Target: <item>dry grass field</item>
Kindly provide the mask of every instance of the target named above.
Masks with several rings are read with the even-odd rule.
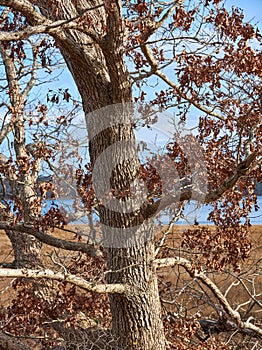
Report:
[[[233,307],[237,309],[243,315],[246,313],[248,317],[252,316],[256,319],[256,323],[262,325],[262,311],[260,306],[255,303],[251,310],[248,310],[249,305],[248,300],[252,299],[252,294],[261,294],[257,298],[261,306],[262,301],[262,226],[258,225],[251,227],[251,236],[252,248],[250,256],[243,265],[239,274],[212,271],[208,272],[208,276],[217,284],[223,293],[227,293],[227,297]],[[180,266],[175,268],[167,268],[159,271],[159,285],[162,297],[165,302],[163,304],[166,310],[170,311],[172,314],[184,317],[217,318],[216,308],[217,302],[213,295],[202,285],[198,281],[194,281]],[[15,296],[15,292],[12,287],[12,279],[0,279],[0,308],[7,307]],[[179,226],[174,226],[173,231],[167,236],[166,245],[178,255],[183,230],[187,227]],[[11,245],[4,231],[0,231],[0,262],[11,262],[13,258]],[[74,235],[68,231],[54,230],[52,234],[62,239],[75,240]],[[54,248],[43,245],[43,258],[47,266],[51,266],[50,255]],[[68,262],[74,253],[61,250],[62,249],[55,249],[62,261]],[[83,227],[68,227],[71,229],[80,231],[84,229]],[[262,344],[259,343],[254,349],[262,349]],[[249,349],[249,347],[243,347],[243,349]],[[237,277],[241,276],[241,281]],[[237,347],[232,347],[232,349],[237,349]]]
[[[255,263],[260,264],[260,268],[262,268],[262,225],[258,225],[251,227],[251,234],[250,239],[252,243],[252,250],[249,258],[242,266],[242,270]],[[11,262],[13,258],[12,250],[10,242],[4,231],[0,230],[0,262]],[[169,247],[173,247],[176,252],[181,242],[181,237],[184,229],[189,228],[185,226],[174,226],[172,232],[167,236],[166,243]],[[186,279],[191,278],[184,272],[178,272],[174,269],[167,268],[167,269],[161,271],[161,276],[163,276],[165,281],[173,284],[178,282],[178,273],[181,279],[181,273]],[[0,305],[4,305],[8,302],[10,295],[10,291],[8,287],[10,280],[6,280],[0,279]],[[67,239],[75,242],[75,238],[72,233],[62,230],[55,229],[51,234],[62,239]],[[218,285],[224,282],[225,276],[221,273],[213,273],[213,277],[218,284]],[[44,261],[46,261],[48,265],[48,255],[54,248],[44,245],[43,251]],[[56,249],[62,256],[68,260],[72,254],[60,249]],[[257,290],[262,292],[262,275],[257,277]],[[71,231],[84,231],[81,227],[74,226],[69,228]],[[234,290],[239,290],[239,288],[233,288],[229,295],[230,299],[234,297]]]
[[[230,300],[233,305],[236,305],[245,302],[250,298],[247,289],[254,293],[251,281],[254,281],[257,294],[261,294],[258,298],[262,303],[262,225],[251,226],[250,240],[252,245],[250,256],[242,263],[240,272],[233,272],[231,268],[226,271],[207,271],[207,275],[220,287],[224,293],[228,289],[227,296],[228,300]],[[178,289],[190,281],[191,277],[184,271],[182,267],[176,268],[166,268],[165,270],[161,270],[160,274],[164,282],[170,285],[177,285]],[[177,255],[181,254],[183,257],[183,250],[180,250],[182,232],[187,227],[175,227],[168,237],[166,242],[168,247],[173,247],[174,251]],[[246,281],[244,286],[236,279],[239,277]],[[205,314],[208,314],[209,307],[204,303]],[[262,322],[262,311],[260,307],[260,317]],[[228,288],[232,283],[234,284],[229,290]],[[254,307],[254,310],[258,310],[258,307]],[[194,261],[193,257],[190,261]],[[191,255],[188,253],[187,257]],[[185,294],[184,297],[188,297]]]

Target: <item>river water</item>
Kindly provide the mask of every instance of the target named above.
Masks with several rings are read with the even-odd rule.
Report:
[[[211,205],[204,205],[199,208],[198,204],[193,201],[191,203],[186,205],[183,215],[177,222],[177,224],[194,224],[196,220],[200,224],[211,224],[213,223],[207,220],[209,214],[212,209]],[[258,201],[259,209],[257,212],[253,209],[249,216],[250,222],[253,225],[262,225],[262,196],[258,196]],[[54,202],[58,207],[63,206],[68,213],[72,213],[73,209],[73,199],[61,199]],[[163,224],[168,224],[170,221],[170,217],[164,213],[160,216],[159,221]],[[87,217],[84,217],[72,223],[79,224],[88,223]],[[47,202],[44,212],[46,212],[50,207],[51,202]],[[98,219],[95,215],[94,220]],[[156,223],[158,222],[156,219]]]
[[[209,214],[213,208],[209,205],[201,206],[203,207],[197,208],[197,203],[191,203],[190,205],[186,206],[185,210],[186,214],[184,220],[183,218],[179,219],[178,224],[192,223],[196,220],[199,224],[212,224],[211,222],[207,220]],[[262,196],[258,196],[258,200],[259,210],[255,212],[254,208],[251,213],[249,215],[250,223],[254,225],[258,225],[261,224],[262,226]]]

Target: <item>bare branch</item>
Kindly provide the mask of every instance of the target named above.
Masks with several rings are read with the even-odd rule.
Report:
[[[28,234],[33,236],[43,243],[47,244],[54,247],[73,251],[77,251],[85,253],[92,257],[101,255],[101,252],[97,250],[93,244],[84,243],[80,242],[73,242],[66,240],[60,239],[50,235],[42,231],[35,229],[34,226],[26,224],[18,224],[13,226],[6,222],[0,222],[0,229],[11,230]]]
[[[165,242],[167,236],[170,234],[173,227],[175,223],[176,222],[178,221],[184,208],[184,204],[183,201],[180,205],[180,206],[172,220],[170,222],[167,229],[163,233],[161,239],[157,242],[155,251],[155,255],[156,257],[161,248]]]
[[[251,323],[247,321],[246,322],[242,321],[240,314],[235,310],[231,306],[226,298],[217,286],[205,273],[200,270],[193,267],[192,263],[188,260],[184,258],[179,257],[170,258],[156,259],[154,263],[157,269],[167,267],[180,266],[184,267],[189,274],[192,278],[196,278],[201,281],[204,285],[208,287],[213,294],[219,301],[221,305],[228,314],[235,320],[237,324],[240,329],[248,329],[252,331],[261,336],[262,334],[262,329]]]
[[[34,55],[34,49],[32,46],[32,51],[33,63],[31,68],[30,71],[31,76],[24,89],[22,93],[21,92],[22,100],[25,101],[29,93],[35,85],[36,84],[37,76],[37,55]]]
[[[43,278],[60,281],[61,282],[67,282],[87,291],[92,292],[106,294],[104,293],[113,294],[122,294],[128,291],[128,286],[121,284],[95,284],[88,282],[82,278],[75,275],[70,274],[66,274],[59,272],[55,272],[49,269],[43,270],[19,269],[12,269],[0,268],[0,277],[11,278],[24,278],[43,279]]]
[[[177,94],[197,108],[203,112],[207,114],[223,121],[225,121],[225,118],[221,115],[207,108],[198,102],[197,103],[196,99],[189,96],[186,93],[182,92],[178,85],[173,81],[166,76],[159,68],[158,63],[148,45],[146,44],[141,44],[141,49],[148,62],[149,63],[151,68],[150,72],[146,73],[148,77],[154,74],[160,78],[168,85],[174,89]],[[142,77],[145,78],[144,74]]]
[[[61,29],[77,29],[90,35],[94,39],[99,40],[99,38],[91,28],[80,28],[78,23],[75,21],[83,16],[86,12],[94,10],[104,6],[104,4],[99,4],[90,8],[86,9],[76,16],[69,19],[64,20],[52,21],[48,19],[37,11],[33,5],[27,0],[0,0],[0,5],[4,6],[9,6],[13,9],[22,13],[32,25],[22,30],[9,32],[0,31],[0,41],[8,41],[15,40],[24,39],[36,34],[46,33],[51,35],[58,36],[61,40]]]
[[[179,86],[166,76],[163,72],[158,69],[157,69],[155,73],[156,75],[162,79],[162,80],[176,91],[177,94],[190,103],[201,111],[220,120],[225,121],[225,118],[221,115],[209,109],[197,102],[195,98],[190,97],[180,90]]]
[[[172,5],[164,14],[160,20],[156,22],[152,22],[148,31],[144,33],[141,37],[142,42],[144,42],[145,43],[149,38],[151,36],[159,29],[170,16],[175,9],[185,1],[183,0],[176,0]]]
[[[240,178],[247,175],[257,167],[262,161],[262,157],[259,158],[258,152],[253,152],[245,159],[237,165],[233,175],[229,176],[216,190],[212,190],[208,191],[203,202],[207,204],[215,201],[222,197],[225,192],[233,188],[237,183]],[[146,209],[148,217],[152,213],[156,214],[170,205],[177,199],[173,195],[169,195],[149,205]],[[181,202],[193,199],[198,199],[197,197],[201,198],[204,195],[201,191],[198,196],[196,188],[194,191],[194,198],[192,196],[192,189],[188,188],[184,190],[181,190],[180,201]]]

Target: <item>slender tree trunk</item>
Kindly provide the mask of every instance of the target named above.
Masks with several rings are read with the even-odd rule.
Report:
[[[16,203],[20,208],[21,214],[24,222],[29,222],[33,219],[37,209],[34,205],[36,194],[34,186],[38,175],[39,165],[39,160],[35,160],[34,170],[30,167],[29,162],[30,158],[26,149],[25,138],[24,112],[25,98],[22,94],[19,82],[20,77],[18,76],[14,61],[10,57],[8,51],[0,49],[0,53],[2,57],[4,64],[6,76],[8,83],[10,103],[12,107],[12,112],[14,135],[14,145],[18,174],[10,168],[6,175],[11,187],[13,196],[20,203]],[[24,268],[22,267],[35,268],[41,266],[40,261],[40,252],[42,244],[35,237],[22,233],[16,232],[12,230],[7,230],[6,233],[10,240],[14,251],[14,261],[12,265],[17,268]]]
[[[6,230],[6,233],[11,242],[14,254],[14,260],[12,266],[16,268],[38,268],[42,266],[40,256],[41,256],[40,252],[42,247],[42,243],[34,237],[28,234],[14,231],[15,230]],[[13,189],[12,191],[15,196],[21,203],[21,213],[25,222],[33,222],[35,214],[38,209],[34,205],[34,201],[36,198],[36,193],[34,187],[37,175],[33,176],[32,177],[30,173],[26,174],[22,174],[19,178],[14,180],[10,179],[11,186]],[[21,157],[20,153],[16,150],[16,157]],[[25,127],[22,125],[14,127],[22,129]],[[17,147],[17,138],[14,143]]]
[[[6,233],[11,242],[14,253],[14,260],[12,264],[15,268],[38,268],[42,266],[40,257],[41,253],[42,243],[37,239],[35,237],[25,233],[17,232],[13,230],[6,230]],[[30,173],[24,174],[22,173],[18,178],[11,182],[13,188],[13,192],[16,197],[21,203],[21,213],[23,216],[23,221],[30,223],[34,222],[35,215],[38,214],[40,208],[36,208],[34,201],[36,198],[35,183],[37,179],[37,174],[31,175]],[[20,151],[16,150],[16,155],[19,159],[20,155]],[[14,126],[20,129],[24,129],[24,125],[19,126]],[[16,147],[17,138],[14,143]],[[23,148],[25,146],[23,143]]]
[[[6,230],[6,233],[11,242],[14,254],[14,260],[11,264],[11,267],[18,268],[30,268],[32,269],[41,267],[40,253],[42,245],[41,242],[36,239],[32,236],[24,233],[18,232],[11,230]]]

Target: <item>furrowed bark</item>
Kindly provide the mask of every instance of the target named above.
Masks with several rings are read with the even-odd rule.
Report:
[[[57,39],[58,45],[73,76],[82,98],[84,110],[87,117],[88,132],[95,135],[90,143],[90,157],[93,167],[98,157],[112,144],[126,140],[130,143],[130,158],[126,163],[118,166],[114,169],[111,180],[115,190],[120,191],[129,186],[137,175],[140,164],[132,146],[134,142],[134,137],[132,129],[132,113],[127,112],[125,122],[105,128],[102,132],[96,133],[96,129],[104,120],[105,116],[103,112],[96,112],[101,108],[115,104],[120,104],[132,101],[131,84],[123,56],[122,39],[122,24],[121,1],[105,1],[105,7],[94,12],[93,17],[105,22],[107,26],[107,32],[100,45],[82,33],[70,30],[65,33],[66,40]],[[110,272],[107,276],[108,283],[126,283],[130,285],[132,291],[126,295],[111,294],[110,299],[112,318],[112,333],[117,342],[118,348],[124,349],[165,350],[165,342],[157,282],[155,271],[152,261],[154,254],[154,244],[151,236],[146,240],[139,238],[147,236],[152,231],[153,223],[149,222],[141,226],[141,220],[126,214],[116,215],[101,205],[99,209],[101,222],[104,226],[104,233],[105,242],[108,238],[108,226],[110,230],[110,243],[116,243],[115,247],[107,248],[107,267]],[[125,238],[119,236],[119,228],[123,232],[130,227],[132,221],[132,226],[137,222],[139,226],[132,232],[135,238],[130,247],[122,248],[117,246],[118,242]],[[78,10],[71,1],[61,1],[59,5],[59,19],[64,19],[77,14]],[[39,6],[44,15],[54,20],[52,11],[39,1]],[[91,1],[82,1],[82,6],[86,8],[91,6]],[[112,165],[105,160],[104,168],[109,169]],[[105,14],[105,8],[107,11],[107,18]],[[96,2],[92,1],[92,7]],[[138,288],[139,292],[133,292]],[[121,153],[121,148],[117,151]]]

